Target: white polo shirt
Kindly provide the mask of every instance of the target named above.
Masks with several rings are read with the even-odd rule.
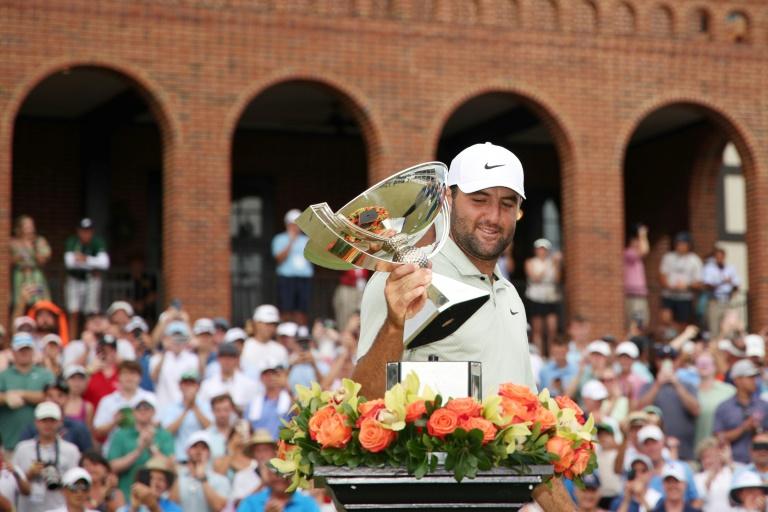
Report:
[[[260,380],[260,376],[263,369],[281,365],[287,368],[289,363],[288,360],[288,353],[285,347],[276,341],[270,340],[264,343],[258,341],[253,338],[250,338],[245,341],[240,361],[241,368],[247,376],[255,380]]]
[[[248,404],[261,390],[261,384],[245,375],[242,371],[236,370],[231,378],[225,380],[222,376],[220,372],[207,378],[202,383],[198,395],[201,400],[207,403],[214,397],[227,393],[231,396],[235,404],[240,410],[244,410]]]
[[[133,408],[141,399],[148,397],[155,398],[155,394],[141,388],[137,388],[135,394],[129,398],[124,397],[119,391],[115,391],[107,395],[100,400],[94,415],[93,423],[94,427],[98,428],[108,424],[113,420],[116,413],[120,410],[127,407]]]
[[[157,399],[158,411],[162,411],[165,406],[181,402],[182,396],[179,384],[181,375],[186,372],[199,372],[199,361],[197,356],[189,351],[183,350],[177,355],[170,350],[166,350],[161,369],[155,387],[155,391]],[[162,356],[161,354],[154,354],[150,359],[150,372],[153,372],[159,363]]]
[[[482,363],[483,398],[495,394],[500,384],[509,382],[526,385],[536,392],[536,385],[532,370],[527,335],[527,321],[523,304],[514,286],[502,276],[497,266],[492,284],[488,276],[479,271],[452,239],[448,239],[443,248],[432,260],[432,271],[461,282],[491,292],[489,300],[453,334],[442,340],[410,350],[406,349],[403,355],[403,361],[428,361],[430,355],[436,355],[440,361],[478,361]],[[386,318],[387,312],[384,289],[388,273],[377,272],[370,279],[364,293],[361,308],[361,330],[357,354],[358,360],[368,352]]]

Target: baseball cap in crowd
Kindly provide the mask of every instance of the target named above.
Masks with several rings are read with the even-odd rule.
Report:
[[[533,246],[535,249],[542,248],[549,250],[551,250],[552,246],[552,243],[548,240],[544,238],[541,238],[534,241]]]
[[[291,224],[295,224],[297,219],[301,216],[301,210],[297,210],[296,208],[292,208],[285,213],[285,217],[283,217],[283,221],[285,221],[285,225]]]
[[[40,346],[44,347],[48,345],[49,343],[53,343],[59,346],[62,346],[62,341],[59,335],[53,333],[49,333],[40,339]]]
[[[148,326],[144,319],[139,316],[133,316],[124,328],[125,332],[133,332],[138,330],[146,334],[149,330]]]
[[[629,460],[628,467],[632,467],[636,462],[641,462],[646,465],[646,468],[650,469],[654,467],[653,463],[650,458],[643,454],[636,452]]]
[[[15,319],[13,323],[14,332],[27,331],[34,331],[36,328],[36,323],[34,319],[29,316],[20,316]]]
[[[189,370],[182,372],[182,373],[180,377],[180,382],[188,381],[199,382],[199,375],[197,371],[195,370]]]
[[[227,329],[224,339],[225,344],[234,342],[240,340],[246,340],[248,337],[247,333],[241,328],[237,327]]]
[[[630,341],[624,341],[619,344],[616,349],[616,356],[624,355],[628,356],[633,359],[637,359],[639,356],[639,350],[636,344]]]
[[[225,342],[220,345],[218,351],[218,357],[239,357],[240,352],[237,346],[232,342]]]
[[[594,473],[587,475],[582,477],[582,481],[586,489],[594,490],[599,489],[601,483],[599,477]]]
[[[123,301],[116,301],[111,304],[107,310],[106,315],[109,317],[118,311],[122,311],[126,313],[130,317],[134,316],[134,310],[130,303]]]
[[[588,380],[583,386],[581,390],[581,394],[582,398],[590,399],[595,400],[602,400],[606,399],[609,395],[608,391],[604,384],[597,380]]]
[[[673,478],[681,482],[687,482],[687,476],[686,472],[681,463],[670,461],[666,462],[662,471],[662,481],[668,478]]]
[[[262,369],[261,374],[263,374],[267,372],[275,372],[280,371],[286,369],[284,368],[286,367],[281,364],[272,364],[274,365],[269,365],[266,367]]]
[[[597,432],[599,435],[600,431],[602,431],[606,432],[612,435],[614,434],[614,430],[613,426],[607,423],[600,423],[596,425]]]
[[[204,430],[198,430],[191,434],[188,438],[185,444],[185,449],[189,449],[196,444],[201,442],[206,444],[206,445],[210,450],[211,444],[211,438],[208,432]]]
[[[63,378],[68,379],[76,375],[88,376],[84,367],[79,365],[71,365],[66,367],[63,373]]]
[[[457,185],[462,192],[469,194],[483,189],[500,186],[508,188],[516,192],[525,200],[524,181],[524,172],[520,160],[510,151],[505,148],[487,142],[482,144],[475,144],[463,150],[451,161],[447,181],[447,186]]]
[[[691,243],[692,239],[692,238],[689,232],[685,231],[681,231],[676,234],[674,239],[674,243],[683,242]]]
[[[298,325],[293,322],[284,322],[279,324],[277,328],[276,335],[279,336],[288,336],[293,337],[297,336],[298,332]]]
[[[653,419],[649,416],[653,415],[657,416],[659,418],[663,418],[663,413],[661,409],[657,406],[655,405],[649,405],[644,408],[643,407],[643,411],[648,417],[649,422]]]
[[[212,320],[208,318],[200,318],[195,321],[193,328],[193,332],[195,335],[208,334],[215,335],[216,328]]]
[[[736,362],[732,367],[730,372],[730,376],[733,380],[735,378],[746,377],[754,377],[760,374],[760,370],[752,361],[748,359],[744,359]]]
[[[630,426],[642,424],[643,425],[647,424],[649,420],[648,415],[643,411],[632,411],[628,416],[628,421]]]
[[[214,319],[213,317],[213,322],[216,329],[224,331],[227,331],[230,327],[229,321],[223,317],[215,317]]]
[[[155,396],[152,394],[144,394],[134,403],[133,408],[135,409],[144,404],[150,405],[153,409],[157,410],[157,404]]]
[[[77,226],[81,229],[92,229],[93,227],[93,223],[91,219],[89,218],[82,218]]]
[[[730,339],[721,339],[717,345],[718,349],[728,353],[735,357],[744,357],[746,356],[745,352],[736,347]]]
[[[300,325],[297,329],[297,337],[300,338],[305,338],[310,337],[310,333],[308,327],[304,325]]]
[[[257,307],[254,312],[253,319],[254,321],[266,323],[280,323],[280,317],[278,309],[273,305],[268,304],[264,304]]]
[[[84,468],[80,467],[75,467],[68,469],[64,474],[62,478],[62,486],[69,488],[75,486],[79,482],[84,481],[90,486],[92,483],[92,479],[89,473]]]
[[[746,349],[745,351],[747,357],[752,357],[765,358],[765,341],[763,337],[759,335],[755,334],[750,334],[744,337],[744,341]]]
[[[165,329],[165,335],[173,338],[178,341],[187,341],[190,336],[190,332],[189,328],[185,322],[177,320],[169,322]]]
[[[109,334],[104,334],[106,335],[101,336],[98,342],[98,346],[109,346],[116,349],[117,347],[117,339],[113,336]]]
[[[730,497],[735,503],[740,505],[743,504],[739,496],[738,491],[744,489],[760,489],[764,494],[768,494],[768,486],[764,484],[760,475],[751,470],[744,469],[737,472],[732,481],[730,491]]]
[[[46,401],[38,404],[35,409],[35,419],[38,420],[48,419],[61,420],[61,410],[59,406],[55,403],[50,401]]]
[[[611,353],[611,348],[609,344],[604,340],[600,339],[601,340],[595,340],[591,342],[587,345],[587,353],[597,353],[602,355],[606,357],[610,357]]]
[[[19,332],[13,336],[11,344],[12,350],[15,351],[20,350],[24,348],[30,348],[34,349],[36,347],[34,339],[29,333],[23,332]]]
[[[664,440],[664,434],[658,426],[654,425],[647,425],[638,431],[638,442],[641,444],[648,440],[655,440],[660,442]]]

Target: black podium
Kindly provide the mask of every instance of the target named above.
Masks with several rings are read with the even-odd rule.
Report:
[[[464,479],[461,483],[457,483],[452,473],[439,468],[435,472],[418,479],[410,476],[404,468],[373,468],[363,467],[354,469],[332,466],[315,466],[314,475],[317,484],[326,486],[331,493],[338,509],[348,511],[411,511],[421,509],[431,512],[477,509],[484,511],[504,511],[517,510],[526,503],[530,502],[533,489],[553,473],[553,466],[530,466],[523,475],[511,468],[496,468],[491,471],[479,473],[475,479]]]

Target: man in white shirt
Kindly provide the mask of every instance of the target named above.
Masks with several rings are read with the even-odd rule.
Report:
[[[151,357],[149,366],[152,380],[155,384],[155,391],[160,412],[167,406],[182,401],[182,396],[179,384],[181,375],[186,372],[193,372],[198,370],[198,357],[189,350],[189,343],[191,335],[188,325],[182,321],[175,320],[169,323],[165,330],[163,340],[164,351]]]
[[[692,238],[688,232],[682,232],[675,235],[673,250],[665,254],[662,259],[660,269],[660,283],[662,287],[662,312],[661,319],[665,326],[674,325],[678,332],[682,332],[683,328],[694,320],[694,314],[693,301],[695,293],[700,287],[702,264],[701,260],[691,249]]]
[[[707,261],[702,272],[702,281],[705,287],[709,292],[709,299],[707,315],[710,336],[714,337],[719,335],[722,318],[725,313],[731,306],[731,300],[735,292],[739,289],[741,282],[734,266],[726,263],[725,249],[721,245],[716,245],[713,252],[713,257]]]
[[[247,376],[239,369],[240,359],[240,353],[235,343],[224,343],[219,347],[218,354],[219,372],[206,378],[200,388],[199,395],[201,400],[208,402],[214,397],[228,393],[239,410],[243,411],[260,390],[260,382],[255,381]]]
[[[94,430],[97,438],[104,438],[125,419],[123,413],[125,409],[132,409],[140,400],[150,396],[155,397],[154,393],[145,390],[139,387],[142,373],[140,364],[135,361],[122,361],[118,366],[118,381],[117,390],[102,398],[96,410],[93,421]]]
[[[289,363],[287,349],[273,339],[280,319],[279,311],[275,306],[266,304],[257,307],[254,313],[253,319],[255,323],[255,329],[254,336],[245,342],[241,357],[241,367],[248,377],[259,381],[263,369],[278,366],[287,367]]]

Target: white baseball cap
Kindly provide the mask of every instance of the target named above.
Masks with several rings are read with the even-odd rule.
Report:
[[[75,375],[82,375],[83,377],[87,377],[87,373],[86,369],[82,366],[78,365],[71,365],[66,367],[63,373],[64,379],[68,379]]]
[[[247,333],[241,328],[237,327],[232,328],[228,329],[225,335],[224,339],[224,343],[231,343],[240,340],[246,340],[248,337]]]
[[[524,183],[524,172],[520,160],[510,151],[505,148],[487,142],[482,144],[475,144],[461,151],[451,162],[449,169],[447,184],[449,186],[457,185],[463,193],[472,193],[484,189],[500,186],[508,188],[516,192],[525,200]]]
[[[62,478],[62,482],[63,486],[67,487],[75,485],[79,481],[86,481],[89,485],[92,484],[92,479],[90,475],[84,468],[80,467],[74,467],[65,472]]]
[[[205,443],[209,449],[212,443],[211,438],[207,431],[203,430],[198,430],[191,434],[188,438],[185,444],[185,449],[188,449],[200,442]]]
[[[626,355],[636,360],[639,356],[639,350],[636,344],[631,341],[624,341],[619,344],[616,349],[616,355]]]
[[[533,246],[535,249],[542,248],[549,250],[553,249],[552,248],[552,244],[548,239],[544,238],[541,238],[534,241]]]
[[[669,461],[665,464],[662,473],[662,480],[666,480],[668,478],[674,478],[681,482],[687,482],[687,474],[681,463]]]
[[[750,334],[744,337],[744,341],[746,349],[745,351],[747,357],[757,357],[761,358],[765,357],[765,341],[761,335],[755,334]]]
[[[284,322],[279,324],[276,331],[277,336],[288,336],[293,337],[297,336],[298,330],[298,325],[293,322]]]
[[[603,355],[610,358],[611,352],[611,347],[606,341],[602,340],[594,340],[588,344],[587,349],[587,353],[598,353]]]
[[[61,409],[56,403],[49,401],[38,403],[35,409],[34,415],[36,420],[51,419],[57,420],[61,420]]]
[[[133,316],[130,320],[125,326],[124,331],[127,332],[131,332],[135,330],[140,330],[144,333],[147,333],[149,330],[148,326],[144,319],[139,316]]]
[[[297,209],[289,209],[291,210],[287,211],[284,217],[284,221],[285,225],[294,224],[301,214],[301,211]]]
[[[597,380],[588,380],[584,385],[581,390],[581,394],[582,398],[590,399],[595,400],[602,400],[606,399],[609,395],[608,391],[604,384]]]
[[[208,334],[215,334],[216,329],[214,324],[212,320],[208,318],[200,318],[195,321],[193,328],[193,332],[195,335]]]
[[[647,425],[638,430],[638,441],[641,445],[646,441],[652,439],[660,442],[664,440],[664,434],[658,426],[654,425]]]
[[[61,346],[62,345],[62,341],[59,335],[53,333],[49,333],[40,339],[40,346],[44,347],[51,343]]]
[[[268,304],[264,304],[259,306],[255,309],[253,317],[254,321],[268,323],[280,323],[280,318],[278,309],[273,305]]]
[[[130,303],[126,301],[115,301],[108,308],[106,313],[108,317],[111,316],[118,311],[123,311],[130,317],[134,316],[134,310]]]

